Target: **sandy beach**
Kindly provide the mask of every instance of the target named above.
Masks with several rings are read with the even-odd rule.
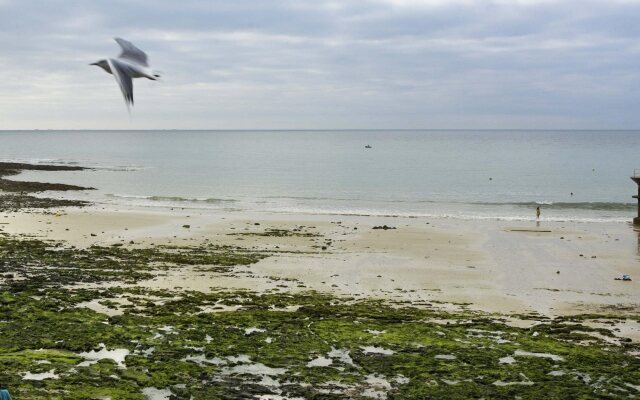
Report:
[[[623,275],[640,276],[638,258],[640,233],[629,224],[609,223],[512,222],[508,221],[286,214],[157,209],[112,209],[94,206],[82,209],[70,208],[47,214],[31,213],[12,213],[0,215],[0,229],[7,233],[62,241],[80,247],[121,243],[131,248],[162,244],[188,245],[212,242],[274,252],[271,256],[232,275],[211,273],[204,275],[185,268],[165,273],[141,284],[153,288],[160,288],[207,291],[211,288],[242,288],[260,292],[273,289],[292,291],[313,290],[348,296],[380,298],[415,302],[440,302],[492,313],[509,314],[537,313],[546,316],[592,313],[636,314],[640,306],[640,287],[637,279],[629,282],[614,279]],[[300,231],[291,236],[269,235],[271,230]],[[394,229],[373,229],[385,225]]]

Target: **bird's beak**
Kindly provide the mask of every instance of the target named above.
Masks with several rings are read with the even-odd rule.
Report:
[[[96,62],[88,64],[91,65],[96,65],[97,67],[98,63]]]

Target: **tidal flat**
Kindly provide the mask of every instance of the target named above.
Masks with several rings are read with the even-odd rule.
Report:
[[[325,217],[307,216],[283,221],[272,215],[195,214],[192,209],[159,214],[127,210],[100,210],[83,202],[72,203],[27,194],[53,188],[36,182],[18,183],[0,179],[0,271],[0,388],[7,388],[15,399],[253,399],[272,400],[299,399],[636,398],[640,396],[640,317],[637,311],[636,282],[624,283],[608,278],[637,265],[637,254],[622,252],[634,238],[619,227],[603,235],[579,226],[553,226],[542,233],[515,233],[511,226],[490,224],[490,235],[480,235],[488,225],[447,228],[448,221]],[[10,176],[29,166],[3,165]]]
[[[218,398],[307,399],[538,398],[635,398],[640,392],[640,345],[613,335],[615,323],[637,317],[601,314],[551,318],[535,314],[505,316],[468,310],[446,312],[434,304],[347,297],[313,291],[292,292],[276,289],[262,293],[245,290],[214,289],[206,293],[187,290],[156,290],[137,285],[151,275],[188,265],[206,271],[230,273],[277,254],[245,248],[213,245],[133,247],[129,246],[92,246],[77,249],[65,243],[4,234],[0,239],[0,383],[19,399],[213,399]]]

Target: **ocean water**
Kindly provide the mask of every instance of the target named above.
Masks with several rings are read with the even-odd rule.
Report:
[[[635,214],[636,186],[629,178],[640,165],[640,131],[436,131],[381,131],[170,131],[0,131],[0,160],[80,165],[95,168],[84,172],[25,172],[14,179],[49,181],[97,187],[96,191],[59,193],[55,196],[93,200],[99,203],[155,207],[178,207],[234,211],[247,210],[283,213],[306,213],[429,216],[470,219],[534,220],[536,205],[541,207],[543,219],[563,221],[629,221]]]

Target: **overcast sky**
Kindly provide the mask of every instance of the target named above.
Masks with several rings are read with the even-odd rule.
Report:
[[[640,128],[640,1],[468,0],[318,0],[140,1],[52,1],[0,0],[0,129],[130,129],[181,128],[198,129],[359,128]],[[148,53],[151,66],[163,73],[163,81],[134,80],[135,105],[129,118],[122,95],[112,76],[88,63],[119,54],[115,36],[129,40]]]

